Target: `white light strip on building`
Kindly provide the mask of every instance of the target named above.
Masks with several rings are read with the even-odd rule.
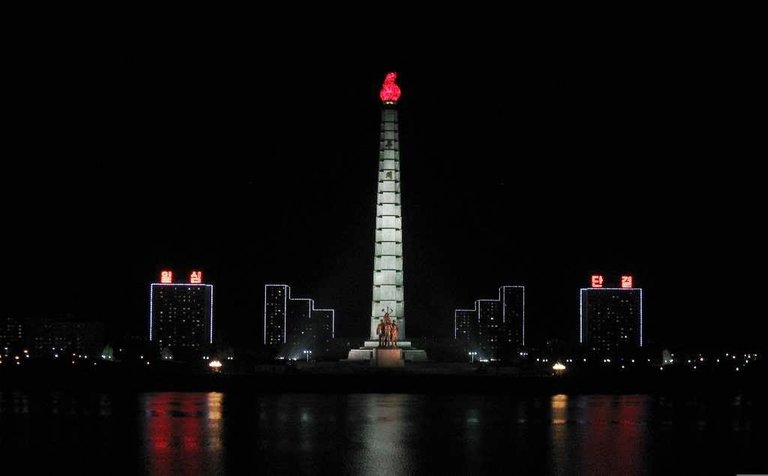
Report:
[[[522,346],[525,347],[526,326],[525,313],[525,288],[524,286],[520,286],[522,289],[522,342]]]
[[[640,347],[643,347],[643,292],[641,288],[640,291]]]
[[[583,330],[583,302],[584,292],[585,288],[580,289],[579,310],[579,341],[582,345],[584,341]]]
[[[283,315],[284,319],[283,332],[283,343],[284,345],[287,341],[287,302],[289,298],[290,292],[290,286],[285,285]]]
[[[212,344],[213,340],[214,327],[213,326],[213,312],[214,298],[214,294],[213,285],[209,285],[210,287],[210,327],[209,331],[210,333],[209,344]]]
[[[150,343],[153,339],[153,301],[154,283],[150,285],[150,303],[149,336]]]
[[[642,293],[642,288],[605,288],[607,287],[597,288],[588,287],[586,288],[580,288],[580,290],[585,291],[603,291],[612,290],[617,291],[615,290],[622,291],[641,291]]]
[[[267,333],[266,329],[267,315],[267,289],[268,285],[264,285],[264,303],[263,326],[263,333],[264,345],[267,345]]]
[[[189,286],[193,287],[198,286],[213,286],[212,284],[200,283],[202,284],[184,283],[151,283],[152,285],[163,286]]]

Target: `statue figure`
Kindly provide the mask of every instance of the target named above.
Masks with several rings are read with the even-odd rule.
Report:
[[[384,325],[384,340],[385,338],[384,346],[388,348],[391,344],[391,322],[387,320]]]
[[[382,311],[384,311],[384,314],[383,319],[386,325],[391,323],[390,314],[390,309],[391,308],[387,307],[386,312],[383,308]]]
[[[392,321],[391,328],[391,335],[390,337],[391,345],[396,347],[399,339],[399,330],[396,322],[396,318]]]
[[[381,319],[379,324],[377,325],[376,332],[379,338],[379,347],[383,347],[385,342],[385,326],[384,321],[385,320]]]
[[[389,347],[391,344],[391,327],[390,308],[387,306],[386,310],[382,309],[384,313],[382,320],[383,326],[382,330],[383,330],[384,347]]]

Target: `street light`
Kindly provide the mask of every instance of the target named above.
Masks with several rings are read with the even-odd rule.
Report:
[[[477,354],[477,352],[475,351],[471,351],[467,354],[470,355],[471,363],[474,363],[475,357]]]
[[[306,356],[306,360],[308,363],[310,359],[310,355],[312,354],[312,351],[310,350],[304,350],[303,352]]]

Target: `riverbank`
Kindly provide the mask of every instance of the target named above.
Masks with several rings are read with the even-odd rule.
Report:
[[[700,373],[676,371],[672,369],[647,368],[628,371],[585,371],[557,376],[526,373],[514,367],[488,367],[466,364],[412,364],[403,369],[374,369],[364,365],[334,363],[329,365],[276,366],[272,365],[258,366],[251,372],[238,374],[193,372],[168,366],[149,369],[118,366],[94,368],[0,368],[0,390],[45,390],[114,392],[127,391],[210,391],[280,393],[288,392],[311,393],[362,393],[519,394],[523,395],[570,394],[638,394],[763,393],[763,369],[739,373]]]

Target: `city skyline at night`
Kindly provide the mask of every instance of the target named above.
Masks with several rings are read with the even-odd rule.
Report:
[[[765,381],[768,345],[760,330],[764,310],[765,198],[760,156],[766,79],[758,15],[688,8],[686,13],[588,8],[585,18],[550,10],[540,17],[458,9],[415,24],[404,6],[389,5],[364,18],[333,12],[352,28],[338,29],[315,15],[288,18],[206,13],[203,21],[188,17],[189,7],[169,17],[146,12],[111,15],[77,10],[77,20],[39,7],[33,15],[9,16],[12,26],[4,56],[4,166],[0,179],[3,256],[0,278],[0,455],[9,471],[25,474],[503,474],[766,474],[768,438]]]
[[[690,57],[684,69],[661,44],[577,51],[568,46],[542,44],[534,55],[522,53],[512,78],[486,57],[462,54],[434,57],[427,66],[415,55],[353,65],[344,59],[320,63],[307,54],[285,69],[268,57],[259,71],[240,71],[231,60],[237,55],[181,54],[168,66],[148,47],[128,72],[112,56],[100,61],[101,46],[89,44],[68,58],[54,46],[42,53],[47,67],[66,72],[57,88],[41,88],[17,122],[25,127],[16,137],[30,144],[29,154],[79,157],[40,170],[25,160],[0,193],[11,206],[5,219],[11,252],[2,284],[12,298],[7,313],[15,315],[70,315],[103,321],[114,336],[146,334],[147,300],[145,286],[162,269],[202,268],[217,290],[217,327],[223,339],[238,344],[260,339],[263,285],[286,281],[336,308],[336,336],[358,339],[369,335],[371,243],[376,217],[376,182],[380,82],[386,71],[396,71],[404,94],[399,100],[402,153],[403,266],[408,272],[408,337],[452,337],[453,312],[504,282],[525,284],[529,344],[541,346],[548,337],[578,341],[578,293],[585,275],[631,273],[644,286],[648,345],[705,347],[764,347],[751,328],[757,307],[754,268],[762,236],[754,221],[739,219],[734,209],[757,217],[757,177],[726,152],[734,129],[720,120],[730,108],[709,74],[711,57]],[[43,276],[65,276],[40,299],[33,285]],[[16,205],[22,196],[56,196],[44,204]],[[216,65],[218,74],[189,74],[200,65]],[[730,158],[715,169],[701,157]],[[720,192],[726,183],[742,184],[735,193]],[[98,82],[86,82],[95,71],[105,72]],[[718,291],[696,298],[707,285]]]

